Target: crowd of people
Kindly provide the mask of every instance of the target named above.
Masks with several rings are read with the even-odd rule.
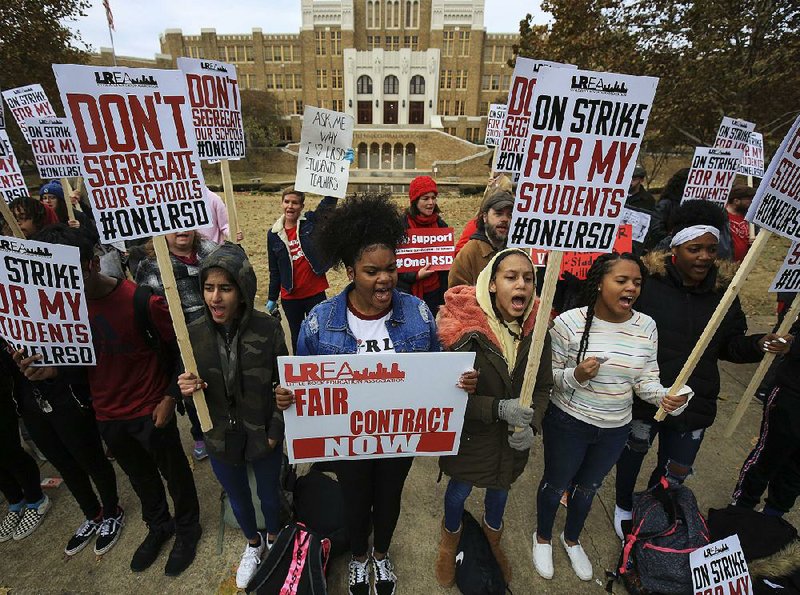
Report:
[[[35,444],[59,472],[86,519],[67,540],[65,554],[74,555],[93,541],[98,556],[115,545],[127,521],[119,500],[114,459],[135,490],[149,532],[129,562],[134,573],[150,568],[169,539],[175,538],[163,572],[176,577],[192,564],[202,532],[197,490],[176,423],[175,410],[188,413],[197,461],[207,458],[247,542],[235,577],[238,588],[246,587],[280,531],[280,473],[284,443],[283,411],[293,405],[295,393],[279,385],[277,358],[290,352],[301,355],[459,351],[475,354],[475,369],[452,377],[466,396],[466,411],[458,454],[440,457],[439,466],[448,479],[442,504],[441,536],[432,572],[440,586],[453,586],[465,502],[474,489],[484,490],[482,528],[507,583],[512,581],[512,561],[503,549],[504,513],[511,486],[524,473],[537,434],[542,435],[544,472],[535,495],[536,521],[532,553],[535,570],[546,580],[555,576],[552,547],[554,521],[562,503],[567,509],[564,530],[558,537],[578,578],[589,581],[595,571],[579,539],[599,486],[616,465],[615,529],[622,538],[644,457],[658,437],[658,458],[646,484],[684,482],[691,472],[707,429],[714,423],[720,387],[718,361],[757,362],[768,352],[783,355],[766,403],[761,439],[745,464],[732,498],[739,506],[755,508],[769,487],[764,513],[780,515],[791,509],[800,490],[794,455],[800,387],[791,369],[800,362],[800,350],[791,335],[751,334],[737,298],[685,386],[672,397],[667,393],[715,310],[753,236],[743,216],[754,194],[748,187],[735,186],[726,210],[704,201],[679,202],[687,171],[673,175],[657,203],[644,187],[646,171],[636,167],[627,207],[650,215],[650,233],[631,253],[604,255],[594,260],[586,279],[565,289],[571,293],[546,332],[530,407],[520,400],[538,309],[536,269],[527,251],[506,247],[515,195],[509,178],[493,175],[475,218],[467,223],[450,273],[424,269],[398,274],[396,253],[410,229],[448,227],[438,205],[438,186],[425,175],[410,182],[408,207],[402,212],[387,196],[368,193],[341,200],[325,197],[315,211],[304,211],[305,194],[289,187],[280,196],[282,214],[265,235],[270,272],[266,312],[256,307],[256,276],[246,251],[230,241],[222,208],[213,229],[168,234],[166,239],[197,364],[197,374],[183,371],[152,243],[99,250],[90,207],[52,181],[42,187],[39,199],[16,199],[10,206],[26,238],[78,247],[97,363],[85,369],[33,365],[41,357],[8,348],[0,352],[0,490],[9,506],[0,526],[0,541],[25,539],[42,521],[51,503],[40,487],[39,467],[21,446],[18,417]],[[348,582],[351,595],[395,594],[398,578],[389,554],[413,457],[336,460],[333,465],[342,493],[350,550]],[[213,428],[203,433],[191,398],[203,388]],[[343,269],[350,283],[329,299],[326,272],[332,267]],[[265,526],[259,527],[247,467],[253,470]],[[129,269],[124,277],[100,260],[111,251]],[[291,331],[288,345],[277,314],[280,307]],[[68,218],[64,200],[72,200],[81,216]],[[658,406],[670,414],[662,423],[652,419]]]

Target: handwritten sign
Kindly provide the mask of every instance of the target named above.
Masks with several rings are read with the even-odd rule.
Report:
[[[739,166],[739,174],[760,178],[764,176],[764,157],[763,134],[754,132],[750,134],[749,142],[745,146],[742,160]]]
[[[734,535],[724,539],[699,548],[689,554],[693,583],[693,594],[698,595],[751,595],[753,591],[751,580],[746,562],[738,536]]]
[[[205,197],[203,176],[197,151],[184,74],[176,70],[120,68],[103,66],[53,65],[64,107],[70,119],[89,196],[93,204],[96,224],[101,240],[104,244],[209,226],[211,220]]]
[[[373,354],[278,358],[281,385],[294,391],[295,404],[284,412],[288,455],[291,462],[308,462],[326,460],[379,458],[405,456],[437,456],[457,453],[467,401],[466,394],[455,386],[459,375],[473,366],[474,353],[454,353]]]
[[[787,256],[772,283],[768,291],[771,292],[796,292],[800,291],[800,243],[795,243],[790,246]]]
[[[621,219],[621,224],[629,224],[632,229],[632,237],[633,241],[640,243],[644,242],[649,230],[651,224],[652,214],[625,207],[623,211]]]
[[[296,190],[341,198],[345,197],[349,176],[349,162],[344,159],[347,149],[352,147],[354,120],[352,116],[342,113],[314,107],[305,107],[299,152],[295,185]]]
[[[28,86],[2,91],[2,95],[11,112],[27,141],[30,140],[27,133],[25,121],[30,118],[45,117],[56,117],[56,114],[52,107],[49,100],[40,84],[33,84]]]
[[[455,254],[454,239],[454,228],[441,228],[425,229],[409,229],[407,241],[399,246],[396,252],[398,273],[415,272],[427,266],[430,271],[445,271],[451,268]]]
[[[714,147],[719,148],[738,150],[743,150],[748,143],[751,135],[755,128],[755,124],[744,120],[740,120],[727,117],[723,117],[722,121],[715,140]]]
[[[708,200],[722,205],[726,204],[738,170],[743,154],[743,149],[722,149],[703,147],[697,147],[695,151],[681,202],[692,200]]]
[[[492,103],[490,105],[487,123],[487,128],[485,138],[485,145],[488,147],[493,147],[498,145],[503,135],[503,127],[506,115],[507,108],[505,104],[498,104]]]
[[[517,191],[509,236],[509,246],[583,252],[608,252],[612,250],[658,82],[656,78],[558,68],[541,70],[531,100],[530,132],[525,149],[525,158]]]
[[[36,364],[52,366],[94,365],[95,357],[86,304],[78,248],[4,237],[0,239],[0,335],[15,349],[25,349],[29,355],[42,354],[42,359]]]
[[[69,123],[66,118],[34,118],[26,121],[29,140],[40,177],[44,179],[70,177],[77,177],[81,176],[80,163]]]
[[[15,155],[6,130],[0,130],[0,196],[8,203],[12,202],[15,198],[29,197],[30,195]]]
[[[236,70],[233,65],[211,60],[181,57],[177,59],[177,66],[186,75],[192,118],[196,135],[199,156],[201,160],[238,159],[245,157],[245,138],[242,120],[240,94]]]

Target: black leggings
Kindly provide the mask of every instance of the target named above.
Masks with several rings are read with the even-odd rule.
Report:
[[[40,485],[41,479],[39,467],[32,457],[23,449],[20,438],[17,413],[12,398],[12,388],[13,384],[11,378],[0,378],[0,492],[10,504],[16,504],[24,500],[29,503],[37,502],[43,498],[43,493]]]
[[[325,292],[321,292],[307,298],[297,299],[283,299],[281,303],[290,329],[292,348],[292,353],[296,353],[297,342],[302,321],[315,306],[325,300],[326,296]]]

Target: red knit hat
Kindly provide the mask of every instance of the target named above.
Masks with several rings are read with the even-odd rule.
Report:
[[[430,176],[420,176],[413,179],[409,187],[409,192],[410,202],[412,203],[419,199],[423,195],[430,192],[435,192],[438,196],[438,191],[436,183]]]

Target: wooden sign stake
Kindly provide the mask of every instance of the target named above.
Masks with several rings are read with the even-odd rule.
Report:
[[[69,222],[75,220],[73,205],[71,200],[71,196],[73,192],[72,186],[67,178],[62,178],[61,181],[62,189],[64,193],[64,200],[66,208]]]
[[[24,235],[16,219],[12,213],[7,202],[0,196],[0,212],[8,225],[15,238],[24,239]]]
[[[229,241],[239,244],[238,237],[241,230],[239,226],[237,209],[229,167],[229,163],[227,159],[222,159],[220,162],[224,193],[226,208],[228,213],[229,223]]]
[[[153,243],[161,275],[168,306],[185,370],[199,376],[195,359],[190,341],[173,270],[165,235],[158,235],[153,238]],[[202,389],[195,392],[192,397],[202,429],[205,433],[212,429],[213,425],[210,417],[203,390]]]

